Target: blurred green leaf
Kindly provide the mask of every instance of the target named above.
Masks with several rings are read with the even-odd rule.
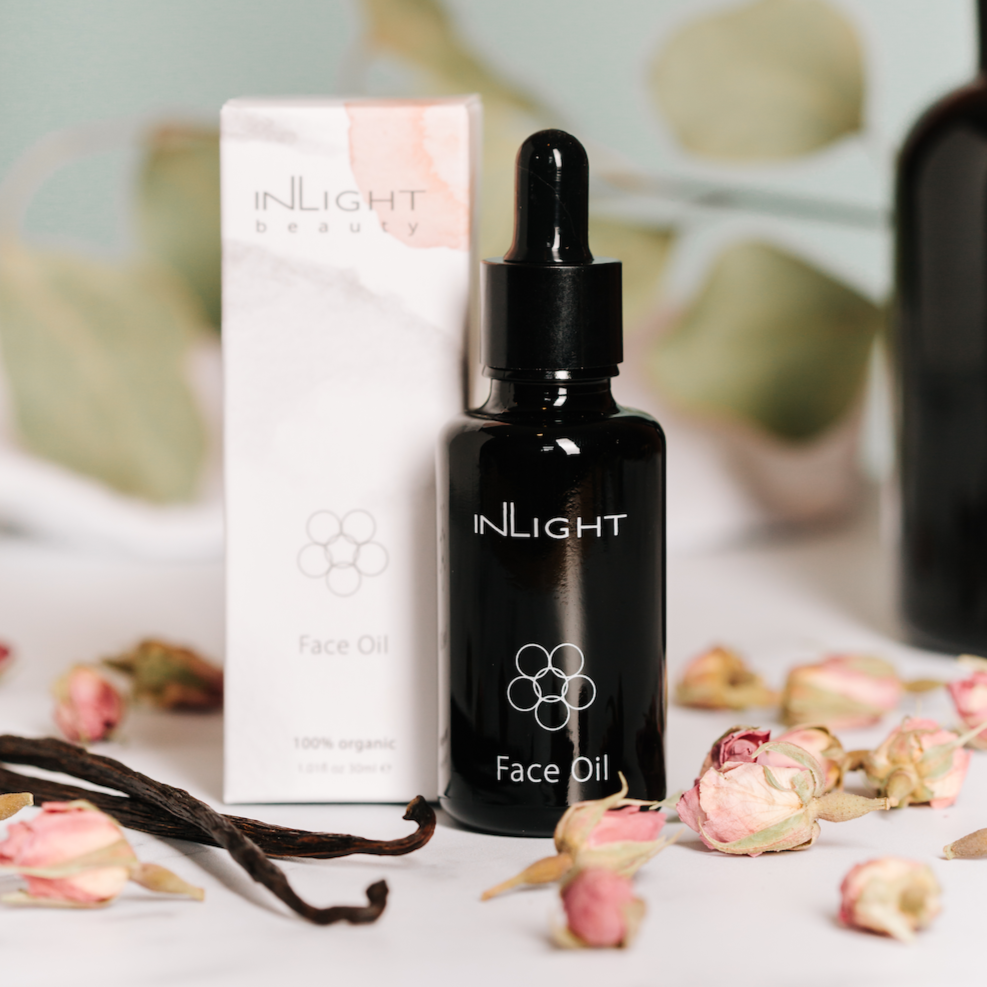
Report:
[[[19,437],[27,449],[127,493],[160,502],[187,500],[194,495],[205,452],[205,430],[187,381],[190,346],[204,327],[197,306],[169,273],[151,267],[113,266],[83,257],[30,250],[9,242],[0,248],[0,343]]]
[[[221,317],[220,175],[218,133],[213,130],[168,124],[149,134],[145,158],[138,179],[138,227],[144,244],[151,256],[167,265],[181,277],[202,302],[207,318],[218,329]]]
[[[719,159],[745,161],[784,159],[812,152],[861,128],[864,90],[864,66],[860,42],[854,28],[836,6],[823,0],[760,0],[696,19],[672,37],[657,54],[649,75],[653,96],[678,140],[692,152]]]
[[[872,340],[882,325],[883,311],[860,294],[794,256],[766,244],[750,242],[728,248],[716,260],[700,293],[678,322],[654,345],[649,369],[661,392],[690,411],[725,415],[758,424],[777,437],[793,441],[808,441],[839,420],[862,392]]]

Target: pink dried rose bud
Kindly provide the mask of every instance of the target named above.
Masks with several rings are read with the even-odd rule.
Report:
[[[118,824],[110,817],[85,800],[69,802],[44,803],[40,814],[29,822],[12,824],[4,841],[0,843],[0,872],[17,873],[26,879],[27,891],[4,896],[1,900],[10,904],[27,904],[69,907],[94,907],[107,904],[119,894],[129,880],[151,890],[184,895],[201,901],[204,893],[158,865],[140,863]]]
[[[818,819],[836,822],[847,821],[875,810],[888,808],[887,799],[869,799],[840,792],[826,792],[826,777],[816,757],[800,747],[784,742],[765,742],[751,749],[750,739],[768,732],[740,728],[717,741],[696,784],[678,800],[677,809],[681,821],[697,832],[706,846],[727,853],[757,856],[764,852],[809,848],[820,834]],[[768,755],[785,762],[782,766],[765,764]]]
[[[591,867],[577,871],[561,890],[561,896],[567,919],[566,929],[554,931],[557,944],[568,948],[599,947],[628,947],[636,932],[645,912],[644,902],[634,896],[630,878],[603,867]]]
[[[164,709],[208,711],[221,709],[223,704],[224,671],[192,650],[154,639],[147,639],[125,654],[104,660],[104,664],[130,677],[132,681],[134,699]]]
[[[55,683],[53,690],[57,701],[54,716],[56,723],[66,738],[72,742],[85,744],[106,739],[113,733],[123,717],[125,704],[116,687],[92,667],[80,664],[73,667]]]
[[[842,789],[844,775],[847,764],[847,754],[838,738],[825,726],[805,726],[791,729],[777,737],[776,741],[791,743],[807,751],[816,758],[823,770],[825,781],[824,792]],[[761,758],[758,762],[769,764],[782,764],[777,755],[769,753]]]
[[[813,755],[822,767],[825,778],[825,792],[841,786],[847,756],[839,740],[825,727],[814,726],[793,729],[778,737],[776,741],[791,743]],[[742,762],[754,760],[756,752],[771,739],[771,730],[739,726],[732,728],[715,741],[700,770],[700,777],[711,767],[721,768],[727,761]],[[757,763],[781,767],[801,767],[795,762],[778,752],[768,751],[757,755]]]
[[[912,941],[916,931],[927,926],[941,910],[940,888],[930,867],[926,864],[902,858],[885,857],[859,864],[850,870],[842,882],[840,920],[847,926],[888,935],[903,941]]]
[[[621,787],[619,791],[603,799],[580,802],[569,807],[556,826],[554,837],[557,854],[534,863],[520,873],[483,893],[482,899],[487,900],[517,886],[550,883],[561,880],[571,871],[603,866],[619,874],[630,876],[672,841],[660,836],[666,820],[663,813],[656,811],[656,803],[627,798],[628,785],[620,772]]]
[[[987,723],[987,671],[977,669],[968,678],[948,683],[946,687],[951,697],[960,719],[967,728],[973,728]],[[969,746],[982,750],[987,749],[987,727],[969,741]]]
[[[888,712],[897,707],[904,688],[893,667],[882,659],[870,655],[833,655],[816,664],[800,666],[790,670],[782,698],[782,719],[787,725],[822,724],[834,729],[861,727],[875,724]]]
[[[967,773],[971,755],[962,746],[971,736],[960,736],[943,728],[933,720],[906,717],[901,726],[895,728],[877,748],[862,755],[861,764],[869,783],[880,794],[888,797],[893,807],[927,803],[934,808],[948,807],[955,802]]]
[[[686,667],[676,687],[675,700],[681,706],[709,709],[729,709],[740,710],[755,706],[761,707],[777,705],[780,694],[768,688],[760,676],[748,668],[739,655],[727,648],[715,647],[693,658]]]

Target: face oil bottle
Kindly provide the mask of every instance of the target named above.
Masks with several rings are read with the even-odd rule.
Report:
[[[513,835],[549,836],[568,804],[615,793],[624,774],[631,798],[660,799],[665,796],[664,436],[652,417],[616,405],[609,385],[622,358],[621,264],[592,256],[588,241],[588,161],[581,143],[561,130],[545,130],[524,141],[517,158],[515,235],[507,255],[483,262],[483,357],[492,388],[486,404],[451,421],[440,444],[438,469],[441,626],[440,802],[456,820],[478,829]]]

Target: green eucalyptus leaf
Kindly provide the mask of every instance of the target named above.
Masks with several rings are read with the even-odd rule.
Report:
[[[115,266],[81,256],[32,250],[12,242],[0,247],[0,343],[18,437],[27,449],[124,492],[160,502],[188,500],[194,495],[205,452],[205,429],[187,381],[190,347],[203,328],[198,307],[169,273],[153,267]]]
[[[760,0],[697,18],[671,37],[656,55],[649,74],[652,96],[678,140],[690,151],[713,158],[740,161],[785,159],[810,153],[861,129],[864,93],[864,65],[861,45],[854,27],[834,4],[821,0]]]
[[[857,399],[863,387],[872,342],[883,321],[883,310],[849,287],[793,255],[763,243],[749,242],[729,247],[717,258],[700,292],[675,325],[654,344],[648,366],[653,380],[667,397],[688,411],[734,418],[759,426],[777,437],[791,441],[810,441],[839,420]]]
[[[149,135],[145,156],[138,180],[138,228],[145,247],[152,257],[164,263],[182,278],[202,303],[208,320],[218,328],[221,316],[220,180],[218,132],[211,129],[171,125],[161,127]]]

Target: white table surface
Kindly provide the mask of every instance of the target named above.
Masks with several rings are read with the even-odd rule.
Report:
[[[299,919],[243,874],[222,850],[131,835],[140,857],[163,864],[207,890],[205,903],[158,897],[132,885],[108,909],[74,912],[0,907],[0,978],[4,985],[348,985],[487,984],[756,985],[979,985],[987,909],[987,861],[945,861],[942,845],[987,823],[987,753],[976,753],[959,803],[951,809],[911,808],[824,827],[817,845],[807,852],[736,858],[706,851],[691,830],[640,872],[636,885],[649,910],[638,939],[629,950],[564,952],[551,946],[547,929],[560,913],[555,891],[535,888],[481,904],[479,892],[550,852],[551,842],[480,835],[457,828],[442,816],[431,844],[410,856],[285,864],[296,890],[316,904],[362,903],[364,887],[383,876],[391,887],[387,911],[375,925],[315,927]],[[777,686],[787,666],[835,649],[860,649],[889,657],[906,677],[959,675],[943,658],[910,649],[896,640],[889,555],[880,546],[872,511],[844,529],[669,560],[669,659],[672,676],[693,653],[717,641],[737,647]],[[149,633],[189,643],[219,657],[224,647],[221,564],[149,564],[73,554],[17,538],[0,538],[0,638],[15,645],[19,663],[0,684],[0,731],[38,736],[52,732],[50,683],[66,666],[120,650]],[[944,914],[911,946],[841,928],[836,920],[839,881],[853,864],[884,854],[903,855],[930,862],[944,889]],[[116,742],[95,748],[219,806],[221,788],[221,718],[134,710]],[[390,838],[410,831],[397,806],[238,806],[235,812],[291,826]],[[713,714],[669,708],[669,776],[674,789],[689,786],[711,741],[738,719],[770,726],[759,714]],[[881,727],[842,735],[848,748],[876,744],[894,720]],[[923,698],[923,712],[954,721],[944,694]],[[18,879],[2,877],[0,891],[12,890]]]

